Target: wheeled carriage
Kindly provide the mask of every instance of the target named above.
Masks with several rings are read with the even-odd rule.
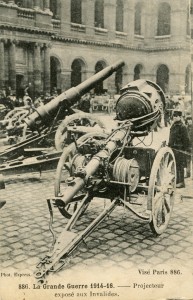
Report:
[[[145,80],[136,80],[122,89],[122,93],[116,104],[116,112],[117,124],[113,131],[109,133],[100,131],[87,133],[66,148],[62,154],[56,171],[55,188],[55,196],[47,201],[50,213],[50,228],[54,238],[53,247],[47,256],[38,265],[39,269],[36,273],[36,277],[41,283],[50,271],[54,272],[60,269],[65,264],[68,257],[77,246],[118,206],[123,206],[145,221],[149,222],[151,230],[158,235],[162,234],[167,228],[173,209],[175,195],[176,173],[175,159],[172,150],[163,142],[158,149],[137,147],[134,143],[135,138],[147,136],[159,123],[164,111],[165,99],[163,92],[155,83]],[[103,212],[91,222],[89,226],[81,232],[77,232],[74,227],[86,210],[94,197],[98,199],[109,199],[110,204],[104,208]],[[69,219],[65,227],[57,239],[52,229],[53,211],[56,207],[64,217]]]

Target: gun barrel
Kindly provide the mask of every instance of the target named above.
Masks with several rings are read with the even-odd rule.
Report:
[[[120,68],[124,66],[124,62],[121,60],[114,64],[105,68],[88,79],[76,86],[69,89],[58,96],[45,105],[38,107],[36,111],[29,116],[24,120],[27,125],[32,128],[36,121],[39,117],[43,120],[45,118],[52,115],[52,112],[56,110],[59,106],[61,104],[65,106],[67,108],[69,108],[77,102],[80,98],[83,95],[95,87],[96,84],[106,79]]]

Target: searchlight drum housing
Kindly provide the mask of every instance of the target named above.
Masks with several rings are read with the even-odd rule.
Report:
[[[129,83],[121,89],[121,95],[117,102],[116,107],[116,119],[121,121],[130,120],[133,124],[133,130],[147,130],[149,131],[155,127],[156,127],[162,116],[165,108],[165,97],[164,93],[160,87],[155,83],[148,80],[140,79]]]

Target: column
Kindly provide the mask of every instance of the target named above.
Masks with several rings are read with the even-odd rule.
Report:
[[[11,89],[14,91],[16,91],[16,59],[15,55],[16,51],[16,41],[10,41],[9,54],[9,76]]]
[[[4,86],[5,74],[5,63],[4,65],[5,60],[4,45],[4,41],[2,38],[0,41],[0,88],[1,90]]]
[[[111,39],[115,38],[115,34],[116,20],[116,0],[108,0],[104,2],[104,28],[108,29],[109,33],[108,34],[110,39]]]
[[[45,93],[49,93],[50,95],[50,50],[51,46],[52,45],[49,44],[45,45],[44,50],[44,91]]]
[[[34,82],[35,96],[36,98],[36,93],[40,93],[41,89],[41,57],[40,44],[36,43],[35,42],[34,49]]]

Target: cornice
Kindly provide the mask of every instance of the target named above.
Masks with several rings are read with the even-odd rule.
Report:
[[[156,48],[154,47],[144,47],[146,48],[138,47],[133,45],[131,46],[123,44],[111,42],[90,40],[80,38],[70,37],[66,37],[62,35],[58,35],[57,33],[43,29],[35,27],[25,27],[8,24],[0,24],[0,29],[10,30],[15,31],[39,34],[49,36],[50,40],[67,43],[71,43],[85,45],[91,45],[101,47],[117,48],[129,50],[149,53],[153,52],[168,51],[170,51],[189,50],[189,47],[184,46],[178,45],[180,46],[168,46]]]
[[[0,24],[0,29],[4,29],[9,30],[22,32],[33,33],[42,34],[50,36],[54,33],[51,31],[46,30],[41,28],[33,27],[34,28],[30,27],[25,27],[20,25],[20,26],[8,24]]]
[[[155,47],[149,48],[145,47],[145,48],[138,47],[115,43],[111,42],[95,41],[80,39],[69,37],[60,36],[56,35],[53,35],[51,36],[52,40],[63,42],[80,44],[85,45],[93,45],[101,47],[105,47],[118,48],[126,49],[135,51],[146,52],[154,52],[167,51],[171,51],[188,50],[189,52],[189,46],[188,48],[184,46],[173,46],[165,47],[153,48]]]

